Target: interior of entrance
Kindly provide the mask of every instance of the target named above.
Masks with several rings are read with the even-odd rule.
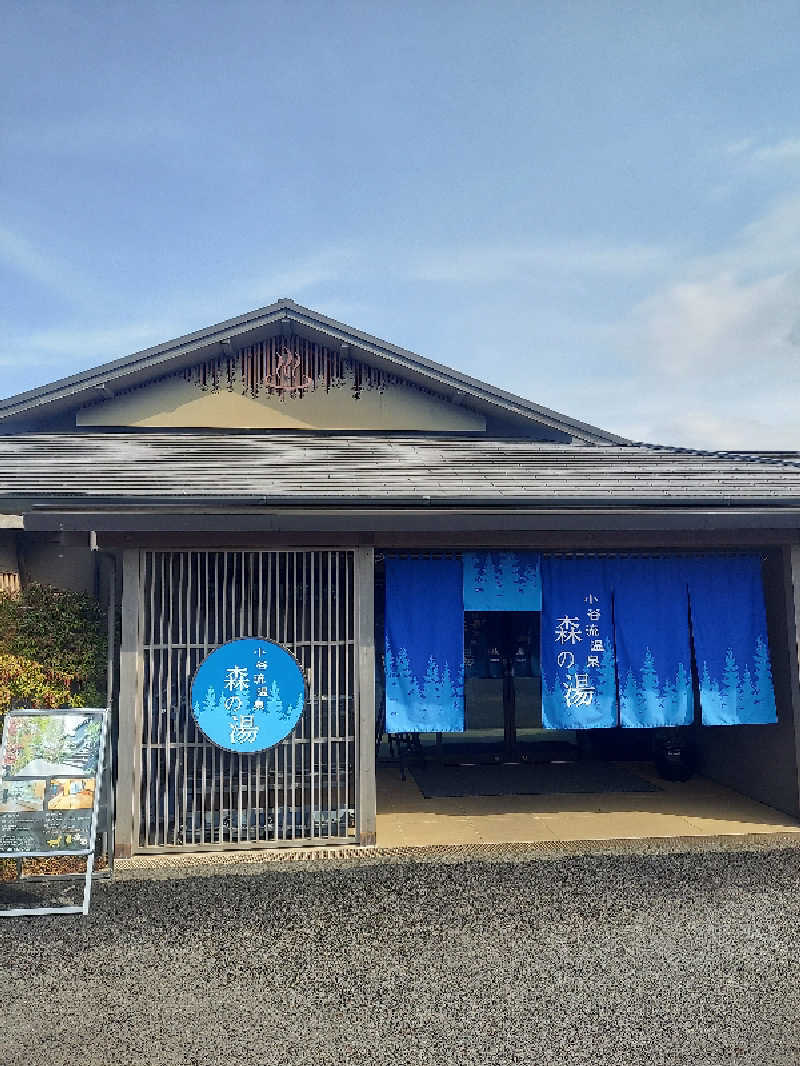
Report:
[[[395,754],[401,766],[425,759],[451,766],[508,765],[548,762],[578,754],[577,732],[542,729],[541,679],[539,662],[540,612],[466,611],[464,626],[465,671],[464,684],[464,732],[419,734],[399,740],[387,737],[388,752]]]
[[[541,717],[541,687],[538,650],[539,646],[540,614],[536,612],[485,612],[471,611],[465,613],[465,744],[485,745],[487,758],[509,760],[522,753],[529,754],[528,745],[535,742],[543,732]]]

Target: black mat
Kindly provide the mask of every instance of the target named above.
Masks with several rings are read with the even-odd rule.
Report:
[[[444,765],[429,761],[425,765],[409,767],[414,779],[425,798],[480,796],[555,794],[659,792],[660,788],[633,772],[610,763],[594,762],[581,762],[558,764],[514,764],[463,766]]]
[[[492,762],[502,760],[505,751],[503,741],[492,738],[487,740],[457,741],[445,741],[441,748],[442,762],[447,763]],[[514,761],[537,762],[549,763],[553,760],[575,761],[579,754],[576,745],[561,741],[520,741],[516,744]],[[438,761],[438,755],[435,747],[427,745],[425,749],[430,759]]]

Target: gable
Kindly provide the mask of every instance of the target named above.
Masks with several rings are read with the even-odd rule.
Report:
[[[234,356],[211,359],[80,409],[76,415],[76,427],[192,428],[363,431],[485,432],[486,417],[436,392],[321,345],[293,336],[279,336],[240,349]]]
[[[626,439],[508,392],[323,315],[286,299],[0,401],[0,433],[53,432],[85,427],[282,428],[396,430],[482,432],[493,436],[579,444],[631,444]],[[288,342],[290,357],[309,361],[293,370],[291,363],[271,368],[279,377],[270,378],[263,369],[270,350],[282,355]],[[336,397],[335,388],[349,389],[357,406]],[[284,381],[286,374],[300,374],[299,381]],[[351,367],[350,378],[335,371]],[[194,386],[202,396],[183,385]]]

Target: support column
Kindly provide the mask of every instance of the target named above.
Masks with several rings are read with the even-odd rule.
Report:
[[[359,844],[373,845],[376,840],[375,720],[375,657],[374,634],[374,550],[370,548],[358,548],[355,552],[355,623],[358,681],[358,796],[357,811]]]
[[[117,858],[131,857],[135,842],[134,827],[137,822],[135,778],[140,740],[138,733],[139,718],[140,642],[139,624],[140,620],[140,554],[138,550],[123,551],[122,575],[121,636],[119,686],[119,711],[117,757],[115,852]]]
[[[0,592],[4,592],[14,594],[19,592],[21,588],[19,556],[17,541],[17,533],[15,528],[7,528],[2,519],[11,519],[15,516],[0,516]]]
[[[98,562],[98,577],[103,579],[99,589],[100,594],[105,593],[107,608],[107,632],[108,652],[106,686],[106,703],[109,713],[104,764],[103,797],[106,812],[102,829],[106,854],[112,871],[115,852],[115,795],[114,786],[116,779],[118,730],[118,710],[119,650],[117,639],[117,607],[120,582],[116,557],[112,554],[100,554]]]
[[[784,572],[786,579],[787,615],[787,641],[790,660],[789,680],[794,729],[795,751],[795,793],[797,797],[795,813],[800,815],[800,546],[795,544],[785,548],[783,552]]]

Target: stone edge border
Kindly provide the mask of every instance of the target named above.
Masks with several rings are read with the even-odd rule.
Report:
[[[145,854],[115,861],[114,881],[237,874],[254,875],[267,872],[353,868],[384,864],[419,863],[457,864],[467,862],[496,863],[598,856],[652,856],[683,853],[742,852],[777,850],[800,847],[800,833],[761,833],[700,836],[633,838],[593,840],[450,844],[392,848],[348,846],[261,849],[250,851],[228,851]]]

